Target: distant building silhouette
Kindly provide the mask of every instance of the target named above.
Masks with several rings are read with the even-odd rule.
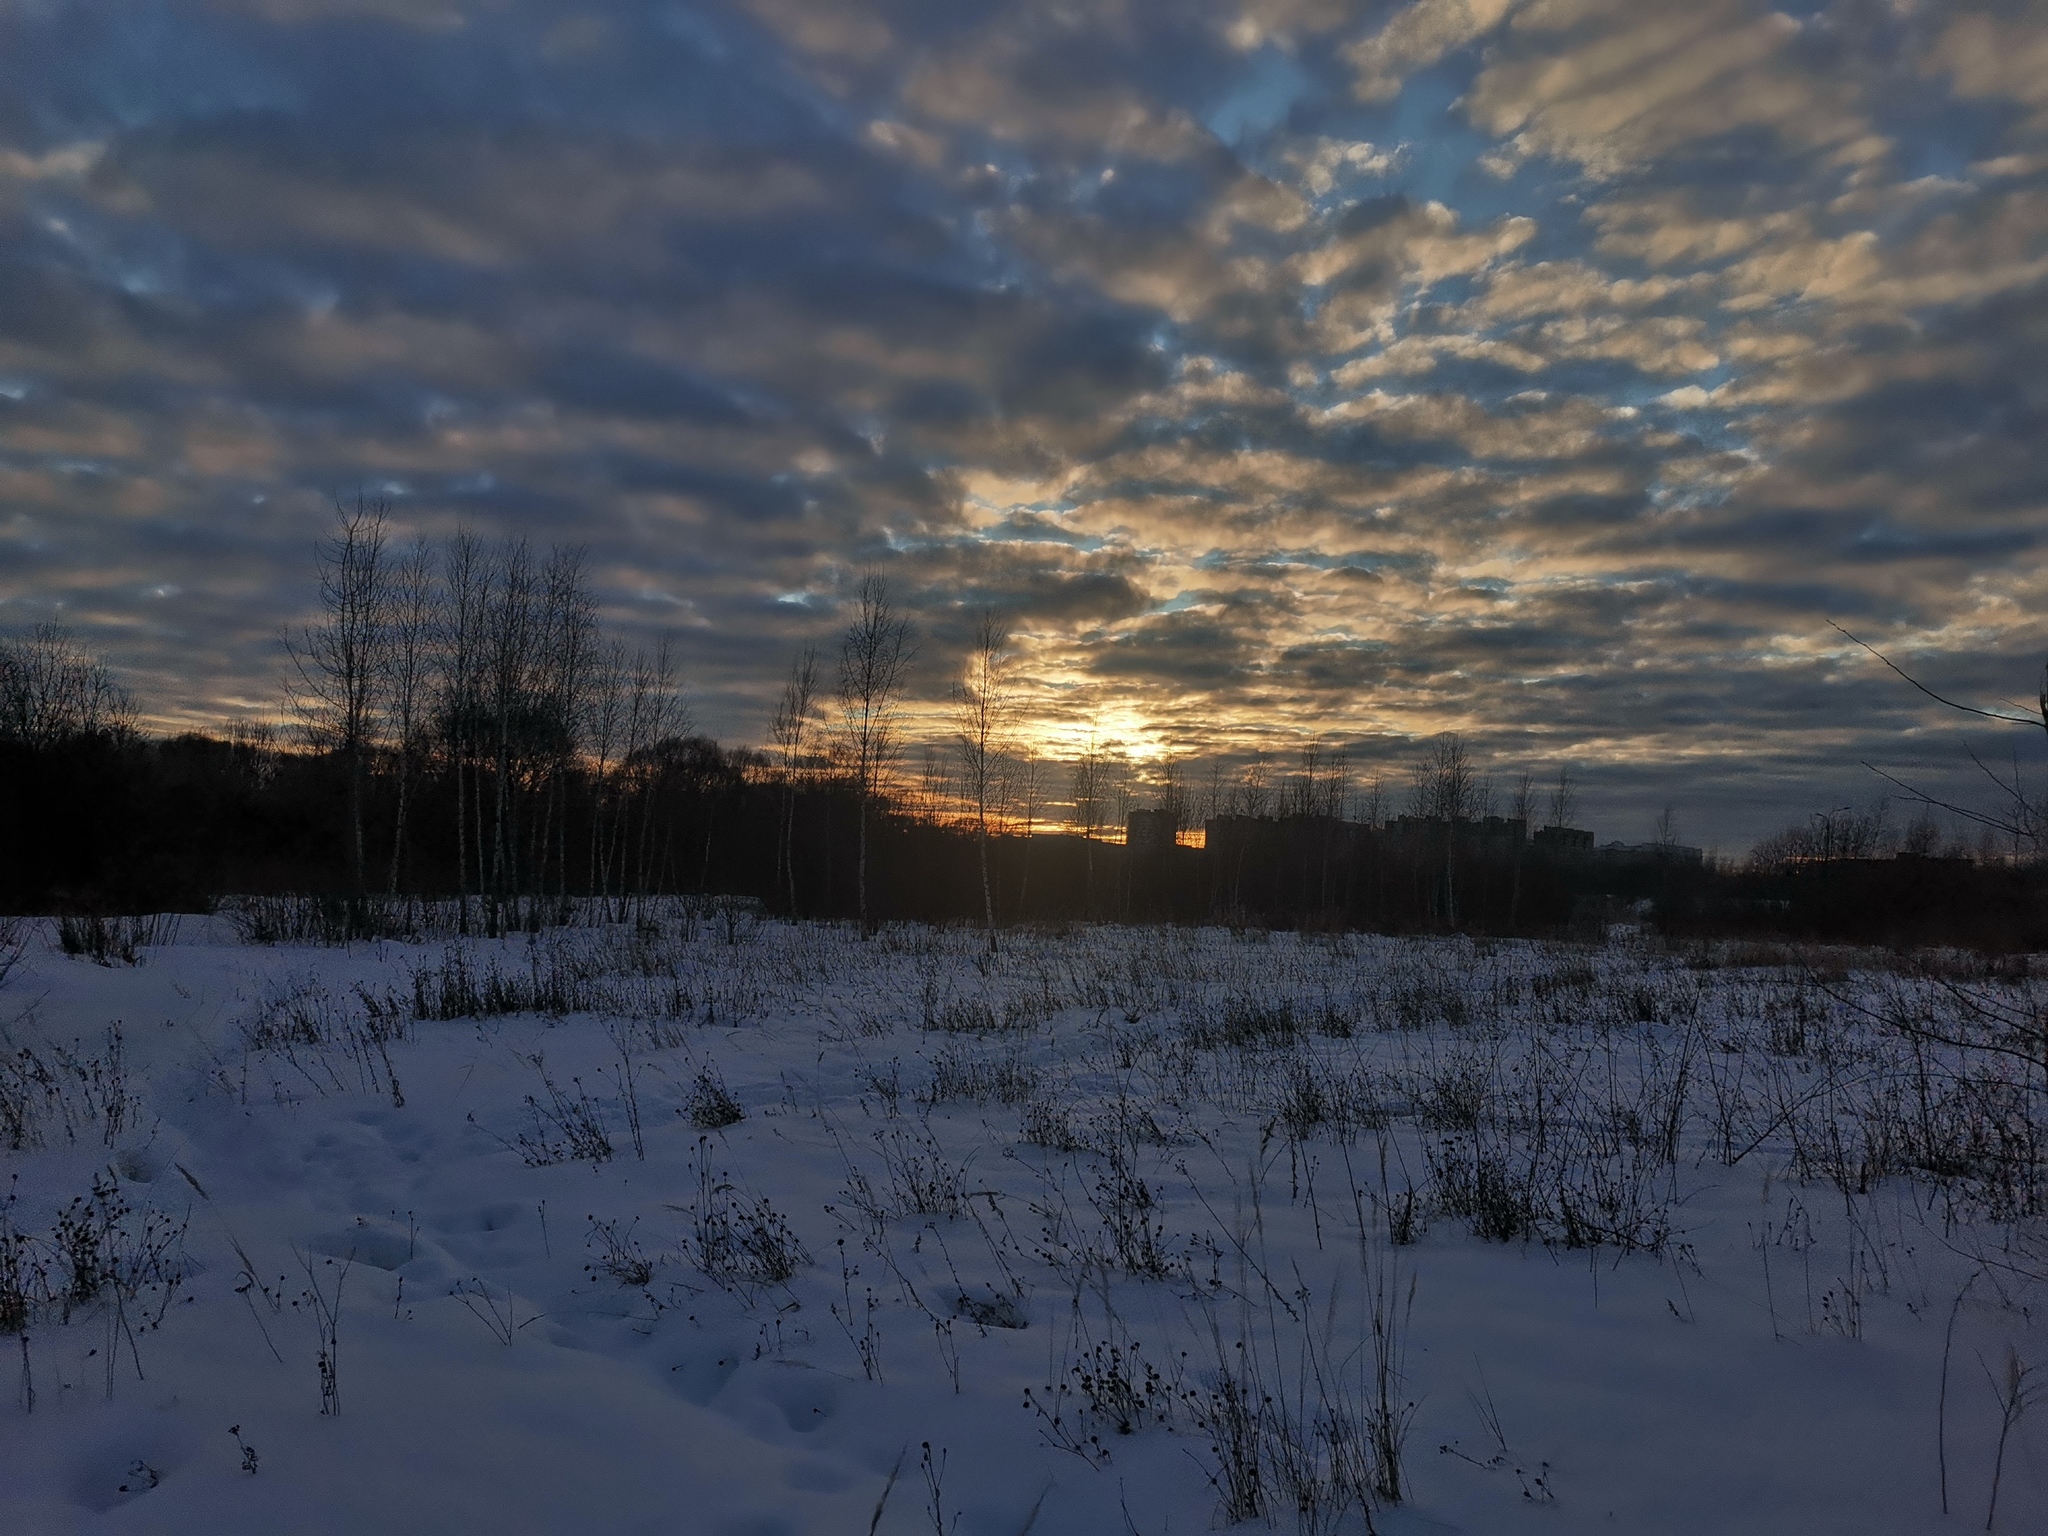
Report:
[[[1270,819],[1239,815],[1219,815],[1208,818],[1204,823],[1204,850],[1213,857],[1227,859],[1240,858],[1263,828],[1275,825]]]
[[[1387,824],[1387,835],[1398,843],[1441,842],[1447,828],[1454,828],[1460,843],[1476,846],[1492,845],[1512,848],[1526,841],[1526,824],[1522,819],[1491,816],[1480,818],[1457,818],[1452,822],[1433,816],[1399,815]]]
[[[1653,842],[1630,844],[1615,841],[1600,846],[1595,852],[1603,860],[1620,863],[1672,863],[1694,866],[1703,864],[1704,854],[1703,849],[1684,845]]]
[[[1594,835],[1591,830],[1564,826],[1547,826],[1538,829],[1532,834],[1531,843],[1538,851],[1561,856],[1589,856],[1594,850]]]
[[[1176,840],[1173,816],[1167,810],[1151,809],[1140,809],[1130,812],[1126,825],[1126,847],[1133,856],[1142,856],[1155,854],[1173,846]]]

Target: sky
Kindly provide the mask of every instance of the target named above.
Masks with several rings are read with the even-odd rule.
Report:
[[[109,657],[160,727],[277,714],[281,632],[314,610],[313,552],[339,499],[387,498],[400,537],[477,533],[583,545],[607,624],[636,642],[672,632],[704,731],[757,743],[790,655],[809,642],[831,653],[862,575],[879,572],[918,626],[920,726],[935,734],[977,614],[994,607],[1015,627],[1026,742],[1056,757],[1096,734],[1142,759],[1287,756],[1314,739],[1396,782],[1433,732],[1462,731],[1498,779],[1571,765],[1601,835],[1638,839],[1668,801],[1687,840],[1733,848],[1811,813],[1885,792],[1872,766],[1949,795],[1985,799],[1964,751],[2038,759],[2042,739],[1944,714],[1828,626],[1832,619],[1954,697],[2031,701],[2041,674],[2048,473],[2048,23],[2037,4],[1876,0],[1768,9],[1739,0],[1071,0],[736,0],[729,4],[557,4],[523,0],[0,0],[0,631],[58,618]]]

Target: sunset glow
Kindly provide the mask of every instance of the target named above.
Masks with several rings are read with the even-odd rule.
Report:
[[[2037,18],[2021,6],[1556,4],[969,6],[939,14],[882,0],[766,0],[698,9],[179,0],[150,28],[60,3],[11,18],[0,145],[0,624],[61,618],[108,655],[162,727],[275,714],[276,633],[312,610],[306,558],[338,494],[388,497],[399,535],[476,531],[587,544],[607,622],[635,638],[674,637],[702,731],[756,741],[790,654],[834,641],[860,575],[885,573],[921,631],[909,716],[938,743],[965,633],[992,606],[1018,631],[1019,742],[1070,757],[1093,731],[1134,759],[1287,757],[1319,739],[1396,778],[1432,732],[1466,731],[1501,774],[1573,762],[1632,826],[1670,798],[1735,843],[1820,799],[1876,794],[1865,760],[1940,780],[1969,769],[1914,696],[1826,625],[1834,617],[1952,693],[2024,694],[2043,630],[2040,358],[2048,137]]]

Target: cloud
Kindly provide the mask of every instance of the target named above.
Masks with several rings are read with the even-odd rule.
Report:
[[[1255,646],[1236,624],[1218,615],[1191,613],[1167,615],[1129,626],[1096,642],[1089,667],[1097,676],[1139,682],[1181,690],[1209,691],[1245,681]]]
[[[1410,74],[1443,58],[1445,54],[1476,40],[1497,26],[1515,6],[1517,0],[1417,0],[1399,11],[1380,31],[1347,47],[1344,54],[1357,71],[1354,91],[1363,102],[1384,102],[1394,97]]]
[[[1490,55],[1465,100],[1470,117],[1488,135],[1509,140],[1516,158],[1537,154],[1573,162],[1595,176],[1611,176],[1702,143],[1757,131],[1799,151],[1831,151],[1847,164],[1862,164],[1884,153],[1885,141],[1873,131],[1857,82],[1812,65],[1799,22],[1781,12],[1764,12],[1744,0],[1712,0],[1686,5],[1644,5],[1635,0],[1537,0],[1517,11],[1497,53]]]
[[[1288,149],[1283,158],[1294,169],[1306,191],[1313,197],[1327,197],[1343,182],[1386,179],[1401,167],[1406,157],[1405,146],[1382,147],[1367,141],[1346,141],[1320,136],[1309,143]]]
[[[433,32],[456,30],[466,25],[468,10],[482,8],[465,5],[458,0],[210,0],[210,9],[220,14],[244,16],[276,25],[292,26],[351,21],[368,21]]]
[[[1197,754],[1339,734],[1395,772],[1409,737],[1460,727],[1499,759],[1595,759],[1619,798],[1707,784],[1736,826],[1745,794],[1843,774],[1919,717],[1881,690],[1853,695],[1819,617],[1852,614],[1965,686],[2048,644],[2039,356],[2048,342],[2048,218],[2037,17],[2020,4],[1949,11],[1836,4],[1794,20],[1736,0],[1441,0],[1361,11],[1322,0],[1132,0],[1054,8],[880,0],[757,0],[689,9],[617,0],[533,7],[169,0],[162,29],[50,7],[15,19],[22,83],[0,107],[0,624],[62,613],[110,650],[168,721],[252,708],[275,692],[274,634],[312,604],[309,552],[336,493],[387,487],[405,531],[480,530],[589,544],[607,621],[634,637],[678,625],[705,727],[751,738],[792,648],[833,642],[841,598],[863,569],[885,570],[934,638],[918,687],[941,699],[963,615],[989,604],[1017,617],[1023,676],[1054,734],[1100,720]]]
[[[1470,305],[1470,319],[1480,323],[1516,321],[1551,315],[1592,313],[1602,310],[1636,311],[1696,294],[1704,284],[1701,279],[1656,276],[1644,279],[1614,278],[1585,260],[1562,260],[1501,267],[1491,274],[1482,295]]]
[[[105,152],[104,141],[89,141],[64,145],[35,155],[18,149],[0,150],[0,180],[30,182],[79,179],[92,171]]]
[[[2026,125],[2033,133],[2048,132],[2048,33],[2024,7],[2008,6],[1954,17],[1926,58],[1927,70],[1949,75],[1958,94],[1967,98],[2004,98],[2033,109]]]
[[[884,19],[855,0],[836,0],[822,4],[809,0],[748,0],[748,9],[793,46],[809,55],[868,64],[884,54],[898,41]]]

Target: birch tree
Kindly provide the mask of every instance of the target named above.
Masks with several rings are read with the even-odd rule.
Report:
[[[1562,829],[1568,827],[1576,810],[1577,792],[1568,767],[1560,767],[1548,798],[1548,827]]]
[[[1012,762],[1011,785],[1022,824],[1023,850],[1017,910],[1020,920],[1028,916],[1028,899],[1031,858],[1044,789],[1044,764],[1038,756],[1026,750]]]
[[[432,689],[439,656],[439,640],[443,627],[433,550],[426,544],[418,541],[391,572],[388,595],[384,675],[396,794],[392,853],[387,886],[388,895],[396,898],[406,857],[412,789],[422,773],[432,739]]]
[[[1092,728],[1086,746],[1074,764],[1071,781],[1072,825],[1078,829],[1084,842],[1084,879],[1083,912],[1092,916],[1095,844],[1105,821],[1108,790],[1106,756]]]
[[[606,815],[614,796],[614,780],[625,722],[629,667],[623,642],[614,638],[597,651],[585,700],[584,732],[590,760],[589,854],[588,890],[602,905],[610,895]]]
[[[492,832],[485,910],[488,930],[494,937],[503,931],[507,904],[518,880],[513,771],[521,744],[523,718],[536,645],[536,589],[530,549],[524,540],[509,541],[497,566],[495,588],[485,616],[483,683],[492,774]]]
[[[817,683],[817,652],[809,645],[793,660],[770,724],[770,739],[780,758],[781,811],[778,846],[779,875],[785,880],[789,912],[793,918],[798,910],[794,849],[794,827],[797,792],[806,741],[812,721]]]
[[[533,840],[532,876],[535,893],[545,894],[547,862],[552,855],[557,875],[556,898],[565,909],[568,895],[568,791],[581,757],[586,697],[597,657],[597,620],[585,577],[586,552],[582,546],[553,548],[542,576],[542,647],[533,703],[534,744],[543,778],[544,795]]]
[[[963,776],[963,788],[974,814],[987,941],[992,954],[996,947],[995,911],[989,865],[989,816],[998,786],[1012,702],[1008,681],[1010,632],[991,610],[985,610],[979,617],[962,679],[954,688],[956,731]]]
[[[667,746],[689,729],[690,715],[678,688],[671,638],[663,635],[652,652],[637,648],[631,664],[626,719],[625,798],[617,817],[615,829],[624,888],[643,900],[654,889],[660,845],[654,835]]]
[[[314,748],[339,755],[345,770],[356,920],[360,923],[367,892],[367,860],[364,806],[369,755],[375,746],[385,677],[386,599],[383,562],[387,505],[358,498],[353,508],[337,505],[335,531],[317,546],[321,621],[286,639],[289,702]]]
[[[44,746],[83,736],[125,736],[134,729],[135,706],[114,679],[104,661],[82,649],[62,626],[46,623],[35,626],[24,639],[0,641],[0,740]]]
[[[857,910],[862,936],[871,934],[868,885],[870,812],[889,764],[897,750],[901,698],[914,650],[910,621],[896,612],[883,577],[871,574],[862,580],[856,597],[854,617],[842,641],[839,659],[838,697],[842,736],[855,792],[857,813]]]
[[[1522,823],[1523,835],[1515,844],[1509,919],[1510,931],[1518,927],[1527,834],[1531,831],[1537,804],[1538,790],[1532,773],[1525,769],[1518,774],[1510,800],[1510,817]]]
[[[455,812],[460,928],[469,931],[471,893],[485,891],[481,769],[483,752],[485,648],[488,615],[494,603],[495,576],[490,559],[478,540],[466,530],[458,530],[444,549],[442,563],[444,602],[443,660],[438,701],[439,735],[456,785]]]
[[[1451,731],[1438,735],[1414,769],[1411,803],[1415,816],[1441,824],[1444,851],[1443,900],[1446,922],[1454,928],[1458,921],[1455,876],[1455,852],[1459,825],[1472,819],[1479,807],[1481,792],[1476,766],[1460,735]]]

